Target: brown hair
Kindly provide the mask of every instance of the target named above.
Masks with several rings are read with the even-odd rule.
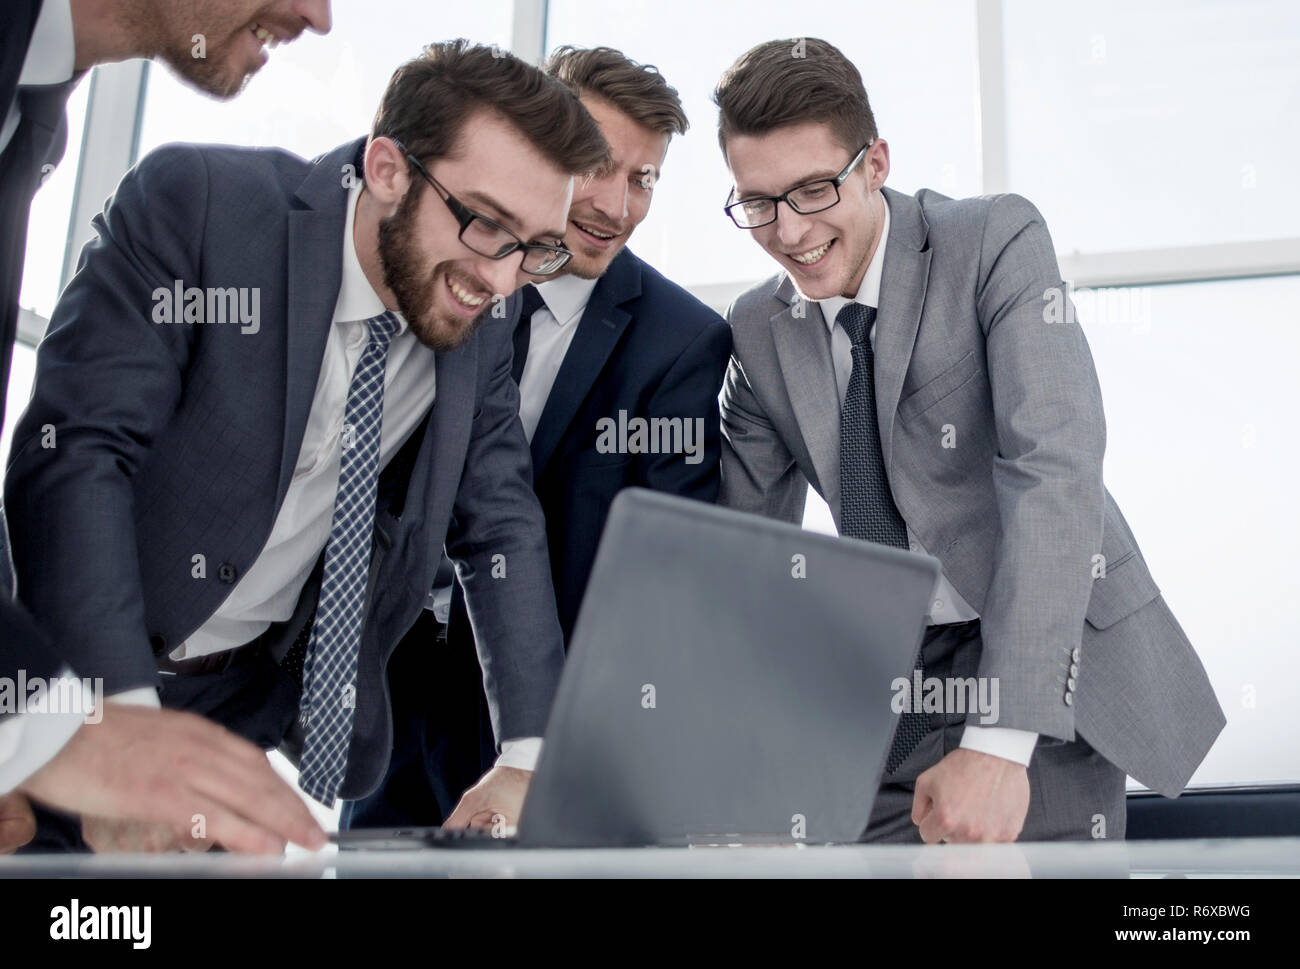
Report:
[[[565,45],[553,51],[545,67],[547,73],[559,79],[579,93],[588,93],[604,99],[643,127],[669,135],[686,133],[689,124],[678,93],[653,65],[644,65],[632,60],[619,51],[609,47],[579,48]]]
[[[529,64],[499,48],[477,45],[462,38],[428,45],[419,56],[398,68],[386,89],[372,127],[371,138],[383,136],[399,140],[420,160],[443,158],[451,152],[468,117],[481,110],[490,110],[502,116],[551,162],[564,173],[583,174],[600,169],[608,162],[609,149],[595,121],[568,87]]]
[[[792,40],[775,40],[758,45],[741,56],[725,71],[712,96],[719,109],[718,141],[725,154],[727,138],[733,135],[761,135],[778,128],[802,122],[822,122],[829,125],[837,141],[848,151],[855,152],[877,137],[876,124],[859,71],[835,46],[814,37]]]

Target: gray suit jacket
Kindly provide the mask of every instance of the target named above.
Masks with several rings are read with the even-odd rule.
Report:
[[[271,530],[294,473],[339,289],[347,194],[346,165],[359,170],[362,140],[310,162],[276,150],[171,145],[151,153],[123,178],[56,309],[38,353],[33,399],[16,429],[5,491],[20,596],[80,676],[103,677],[106,693],[159,683],[154,656],[175,647],[210,617],[257,558]],[[390,462],[379,482],[348,773],[341,794],[347,800],[368,794],[383,777],[393,741],[385,668],[388,656],[419,615],[445,545],[465,588],[496,737],[541,736],[564,658],[541,509],[531,486],[531,456],[517,414],[509,320],[488,317],[466,345],[436,358],[437,395],[426,422]],[[247,334],[236,323],[161,324],[151,321],[152,291],[178,280],[188,287],[250,287],[260,291],[261,329]],[[290,641],[315,606],[318,578],[304,587],[295,616],[273,632]],[[204,554],[207,575],[196,578],[191,559]],[[495,557],[504,556],[506,576],[492,577]]]
[[[908,524],[943,567],[954,587],[980,613],[983,647],[978,675],[1000,679],[1000,726],[1039,732],[1041,744],[1074,740],[1076,729],[1103,756],[1149,787],[1171,797],[1180,792],[1226,722],[1203,667],[1162,598],[1123,516],[1101,482],[1105,429],[1099,386],[1083,331],[1059,303],[1064,289],[1048,232],[1033,204],[1014,194],[955,201],[925,189],[915,197],[884,189],[892,217],[876,321],[875,383],[883,456],[895,501]],[[726,505],[792,521],[799,520],[809,482],[825,498],[839,524],[839,406],[827,328],[818,306],[802,301],[784,272],[743,293],[729,310],[735,349],[723,390],[722,499]]]

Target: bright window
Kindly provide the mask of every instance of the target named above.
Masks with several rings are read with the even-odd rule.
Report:
[[[1295,175],[1300,145],[1300,6],[1291,0],[1256,0],[1246,3],[1187,0],[1176,3],[1133,3],[1126,0],[1097,0],[1083,5],[1005,0],[1003,19],[1007,99],[1009,186],[1041,206],[1061,252],[1103,252],[1300,236],[1300,181]]]
[[[367,133],[392,72],[430,43],[464,36],[481,43],[509,48],[512,4],[509,0],[477,0],[472,4],[389,3],[333,3],[333,30],[323,37],[308,33],[270,52],[270,60],[249,82],[246,90],[233,101],[217,102],[201,97],[162,68],[151,68],[140,143],[141,154],[169,141],[279,146],[309,159]],[[390,15],[376,16],[376,6]]]
[[[978,194],[981,187],[974,2],[932,0],[906,3],[758,0],[741,5],[693,0],[639,0],[614,4],[592,0],[549,0],[547,51],[561,44],[611,46],[644,63],[655,64],[681,95],[692,128],[671,146],[649,217],[636,231],[631,247],[677,283],[687,286],[762,279],[775,271],[769,256],[722,214],[731,183],[716,138],[717,110],[710,98],[721,73],[741,54],[762,41],[785,38],[820,37],[840,47],[861,71],[881,136],[889,142],[891,153],[890,185],[908,192],[926,186],[956,196]]]

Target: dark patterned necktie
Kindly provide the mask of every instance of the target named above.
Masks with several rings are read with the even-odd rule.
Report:
[[[908,542],[906,525],[894,502],[884,466],[877,414],[874,384],[874,353],[869,337],[876,313],[876,308],[850,302],[838,312],[836,322],[850,337],[852,348],[852,372],[841,409],[840,444],[840,477],[841,535],[906,549]],[[918,744],[928,730],[928,716],[920,712],[904,712],[901,717],[886,764],[886,773],[893,773]],[[913,697],[913,706],[918,706],[920,697]]]
[[[545,303],[536,286],[530,283],[522,287],[523,306],[513,334],[514,354],[512,362],[512,376],[518,386],[525,365],[530,339],[532,315]]]
[[[344,778],[356,704],[356,681],[372,540],[382,421],[384,381],[388,348],[399,324],[391,312],[366,321],[371,338],[354,371],[346,404],[342,434],[340,470],[330,534],[327,542],[320,592],[304,671],[301,714],[305,719],[305,739],[299,765],[299,787],[316,800],[331,807]]]

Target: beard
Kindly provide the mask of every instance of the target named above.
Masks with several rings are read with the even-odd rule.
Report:
[[[146,37],[161,59],[183,81],[218,100],[231,100],[242,92],[257,68],[246,74],[234,65],[232,51],[243,31],[231,36],[226,36],[237,26],[230,22],[231,13],[215,0],[192,0],[168,3],[160,9],[139,0],[120,0],[115,17],[137,37]],[[195,23],[207,26],[203,58],[194,56]]]
[[[586,280],[599,279],[606,271],[628,242],[630,232],[612,251],[599,249],[588,245],[579,234],[571,243],[566,238],[566,244],[574,254],[563,270],[563,274]],[[610,231],[616,235],[622,235],[621,231],[615,232],[606,228],[603,221],[591,218],[591,224],[600,226],[602,231]],[[580,229],[572,228],[569,234],[580,233]]]
[[[564,274],[587,280],[599,279],[608,269],[613,260],[621,251],[621,247],[612,255],[597,252],[590,254],[574,249],[574,256],[563,270]]]
[[[189,56],[189,48],[185,48],[183,53],[167,50],[163,51],[160,56],[180,79],[217,100],[224,101],[232,100],[244,90],[252,75],[233,77],[229,75],[219,54],[214,58],[200,59]]]
[[[413,188],[406,192],[396,212],[380,221],[378,227],[378,253],[386,287],[395,295],[399,310],[413,333],[422,344],[436,351],[452,351],[465,344],[485,317],[484,313],[470,321],[451,315],[438,315],[433,309],[437,288],[453,264],[449,262],[438,263],[427,273],[418,258],[419,247],[415,239],[415,216],[420,194]]]

